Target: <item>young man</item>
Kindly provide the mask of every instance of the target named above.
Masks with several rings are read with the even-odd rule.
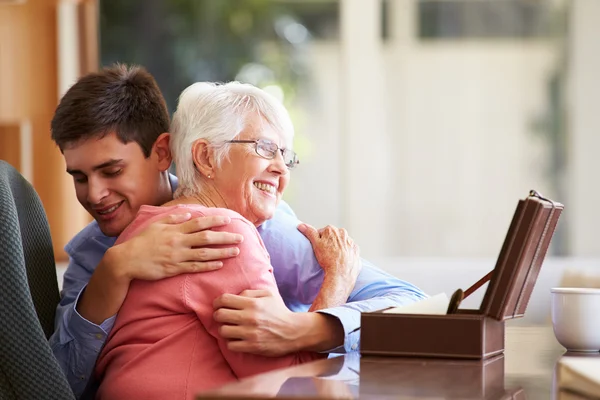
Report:
[[[173,216],[151,225],[144,233],[129,241],[114,247],[115,239],[133,219],[142,204],[159,205],[170,200],[177,184],[176,178],[168,173],[171,160],[168,142],[169,117],[163,97],[152,76],[142,69],[118,65],[81,78],[62,98],[52,122],[52,137],[64,154],[68,173],[72,175],[78,200],[95,219],[64,247],[71,259],[65,274],[61,302],[57,310],[56,331],[49,341],[77,396],[83,392],[100,351],[133,279],[159,279],[183,273],[208,271],[220,267],[220,259],[237,255],[235,244],[244,238],[210,231],[211,227],[227,224],[227,220],[210,218],[185,220],[189,217]],[[329,227],[319,231],[299,223],[289,206],[282,202],[272,219],[258,229],[270,255],[277,283],[285,305],[276,300],[268,292],[249,291],[236,295],[225,295],[215,301],[215,319],[224,324],[220,332],[230,343],[231,350],[278,356],[300,350],[349,352],[358,348],[360,312],[403,304],[426,297],[419,289],[380,271],[362,259],[362,269],[356,278],[358,266],[351,248],[341,239],[341,230]],[[327,290],[317,313],[307,312],[321,286]]]

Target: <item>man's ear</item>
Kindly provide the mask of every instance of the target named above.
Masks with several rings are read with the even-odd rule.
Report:
[[[156,157],[158,166],[161,171],[166,171],[170,166],[172,162],[172,156],[169,144],[170,142],[170,133],[163,133],[158,137],[153,146],[152,151],[152,156]]]
[[[214,160],[214,153],[208,142],[204,139],[199,139],[193,143],[192,148],[192,157],[194,164],[201,175],[209,178],[214,176],[215,169]]]

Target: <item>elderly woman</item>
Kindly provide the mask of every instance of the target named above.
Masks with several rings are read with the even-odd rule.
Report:
[[[199,83],[192,85],[182,93],[173,121],[170,143],[180,182],[174,200],[161,207],[142,206],[136,218],[119,238],[118,242],[126,241],[137,234],[153,221],[176,212],[190,213],[194,216],[222,215],[230,217],[232,222],[224,229],[242,234],[244,238],[238,257],[225,260],[222,269],[207,273],[182,275],[159,281],[133,281],[110,336],[98,359],[96,372],[101,381],[97,397],[104,399],[157,398],[192,398],[199,390],[208,389],[250,375],[324,357],[316,353],[299,353],[277,358],[271,358],[229,351],[226,341],[219,334],[219,327],[213,317],[213,300],[225,293],[238,294],[247,289],[265,289],[276,293],[277,289],[268,255],[256,228],[272,217],[290,178],[290,170],[299,162],[292,149],[293,127],[287,111],[278,101],[263,91],[250,85],[232,82],[222,85]]]

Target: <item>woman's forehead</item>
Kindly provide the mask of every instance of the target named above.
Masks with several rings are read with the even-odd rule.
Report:
[[[275,127],[263,118],[259,117],[260,118],[251,118],[246,125],[240,134],[238,138],[242,140],[267,139],[276,143],[281,147],[287,147],[291,145],[288,139],[282,130]]]

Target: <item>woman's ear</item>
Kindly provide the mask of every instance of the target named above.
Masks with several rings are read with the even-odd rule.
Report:
[[[214,158],[214,153],[208,142],[204,139],[199,139],[193,143],[192,148],[192,157],[194,164],[201,175],[209,178],[213,176],[215,171]]]
[[[152,156],[156,157],[159,170],[164,171],[168,170],[172,162],[172,156],[169,144],[170,142],[170,133],[163,133],[158,137],[153,146],[152,151]]]

